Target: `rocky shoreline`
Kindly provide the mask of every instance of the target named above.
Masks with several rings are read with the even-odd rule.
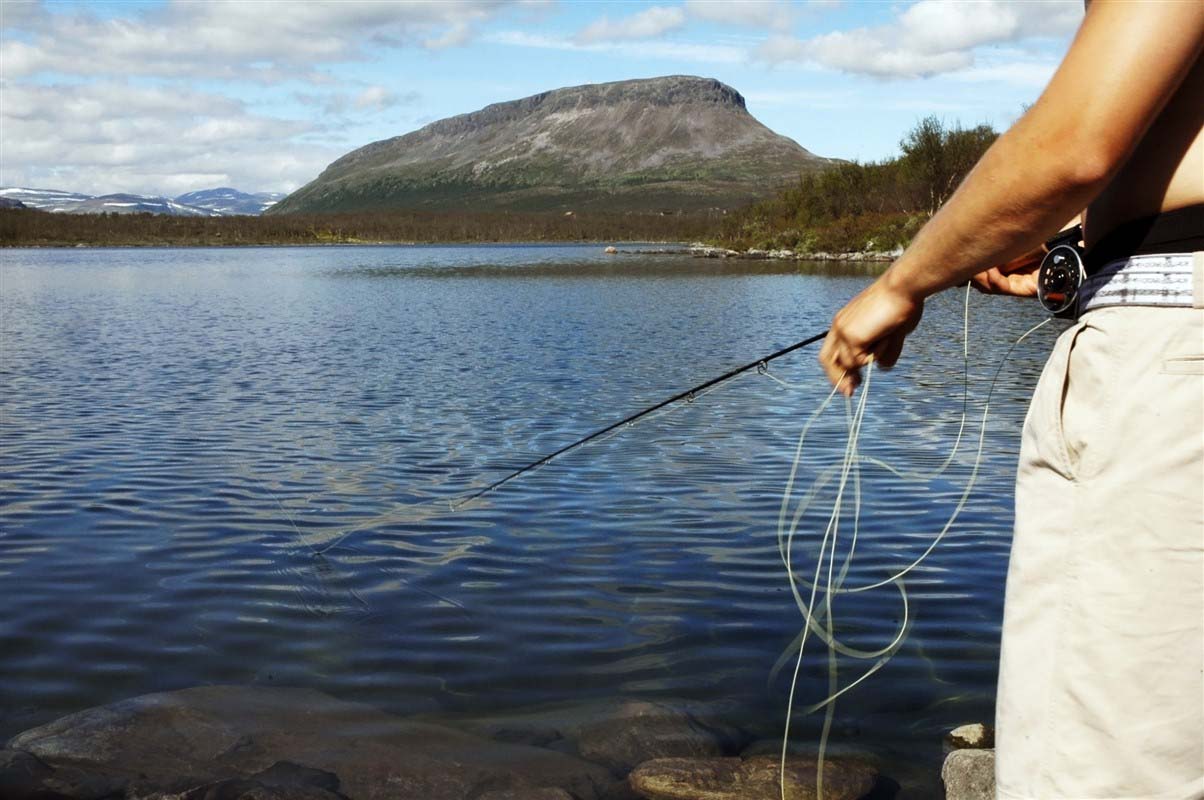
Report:
[[[787,249],[764,249],[735,250],[698,243],[683,247],[677,247],[630,249],[609,246],[603,251],[609,255],[672,255],[714,259],[776,260],[839,262],[891,262],[898,258],[903,252],[901,248],[893,251],[866,251],[837,253],[796,251]]]
[[[0,752],[0,796],[8,800],[603,800],[779,800],[779,742],[759,739],[725,722],[722,709],[687,701],[616,700],[575,707],[555,707],[493,717],[451,718],[398,717],[366,705],[344,701],[311,689],[247,686],[207,686],[143,696],[78,712],[14,736]],[[989,800],[994,792],[991,732],[982,725],[957,728],[945,740],[950,751],[942,771],[948,800]],[[880,774],[873,756],[835,751],[823,760],[824,800],[883,800],[894,797],[899,786]],[[817,797],[815,753],[791,752],[785,773],[789,800],[813,800]]]

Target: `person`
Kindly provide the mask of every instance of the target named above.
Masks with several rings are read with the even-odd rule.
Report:
[[[1034,393],[1023,432],[1016,487],[1016,520],[1006,587],[996,719],[996,792],[1003,800],[1204,798],[1204,251],[1204,3],[1093,0],[1066,55],[1037,102],[991,148],[892,266],[837,313],[818,358],[830,380],[847,396],[855,391],[864,365],[893,366],[921,317],[925,297],[970,280],[987,292],[1034,296],[1041,244],[1082,210],[1087,273],[1075,323],[1060,335]]]

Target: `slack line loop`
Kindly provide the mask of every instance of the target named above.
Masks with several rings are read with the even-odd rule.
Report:
[[[682,400],[693,402],[701,393],[748,371],[755,369],[765,374],[768,363],[794,351],[822,340],[827,336],[828,330],[824,331],[739,367],[730,370],[705,382],[678,393],[669,398],[598,430],[511,472],[498,480],[460,500],[449,501],[450,510],[454,511],[528,472],[546,464],[562,455],[623,426],[631,424],[650,414]]]

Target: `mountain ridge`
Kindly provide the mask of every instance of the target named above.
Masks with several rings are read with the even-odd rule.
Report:
[[[175,197],[121,193],[93,195],[56,190],[21,187],[0,187],[0,199],[21,203],[23,207],[55,213],[78,214],[116,213],[123,214],[146,213],[180,216],[211,216],[258,215],[283,197],[282,193],[262,192],[250,194],[228,187],[222,187],[186,193]]]

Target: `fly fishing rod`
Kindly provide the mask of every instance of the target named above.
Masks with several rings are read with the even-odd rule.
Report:
[[[750,370],[757,369],[763,370],[768,363],[794,351],[824,339],[829,331],[824,331],[747,364],[730,370],[712,379],[683,391],[596,431],[515,470],[498,480],[462,499],[448,503],[453,511],[493,491],[512,480],[553,460],[597,438],[659,410],[682,400],[691,401],[697,393],[707,390]]]

